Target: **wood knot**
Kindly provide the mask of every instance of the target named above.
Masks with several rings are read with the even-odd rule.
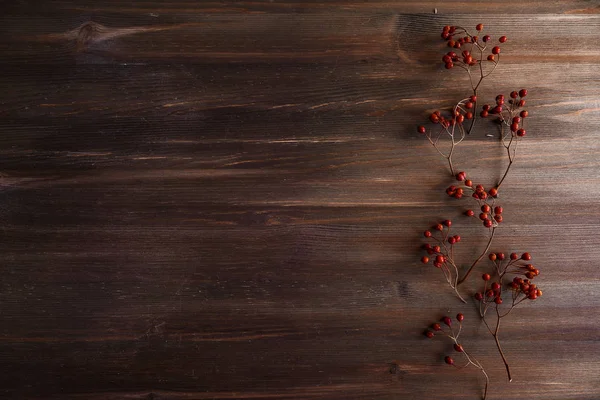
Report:
[[[101,36],[105,28],[103,25],[90,21],[83,24],[79,27],[75,29],[77,50],[82,51],[86,49],[91,43],[95,42],[97,38]]]

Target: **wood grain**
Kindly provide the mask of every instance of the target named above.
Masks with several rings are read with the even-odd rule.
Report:
[[[457,372],[440,362],[450,347],[421,337],[423,328],[445,313],[467,314],[469,343],[492,376],[490,399],[595,399],[600,396],[599,265],[597,260],[600,186],[599,104],[600,18],[594,1],[431,2],[427,1],[311,2],[174,2],[58,1],[35,5],[23,1],[0,7],[0,198],[2,273],[0,284],[0,392],[3,398],[108,399],[371,399],[478,398],[484,382],[472,371]],[[459,71],[444,71],[438,60],[444,47],[438,40],[442,25],[485,23],[492,35],[509,34],[499,68],[479,96],[490,101],[498,92],[529,88],[528,132],[502,194],[506,220],[493,247],[506,251],[530,251],[542,273],[543,298],[516,310],[503,328],[502,338],[515,380],[507,384],[500,360],[473,308],[456,302],[439,273],[418,263],[421,231],[441,218],[452,217],[465,243],[458,253],[466,262],[483,249],[480,226],[458,218],[471,202],[453,202],[442,195],[450,181],[443,160],[414,130],[430,113],[468,94],[468,83]],[[487,185],[498,179],[505,164],[492,124],[481,123],[481,130],[460,146],[456,162]],[[470,282],[464,290],[472,294],[477,282]]]

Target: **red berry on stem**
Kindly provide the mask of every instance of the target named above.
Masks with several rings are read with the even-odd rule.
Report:
[[[440,246],[437,245],[433,247],[434,254],[435,253],[439,253],[441,249]]]
[[[491,54],[487,56],[487,60],[490,61],[494,61],[495,59],[494,55],[492,54]]]
[[[513,260],[517,260],[519,258],[518,254],[513,252],[513,253],[510,254],[510,259]]]
[[[463,352],[464,350],[462,346],[463,345],[458,344],[454,344],[454,347],[455,351],[459,352]]]
[[[498,282],[496,282],[492,283],[492,287],[491,285],[492,290],[497,291],[499,290],[501,286],[500,285]]]
[[[489,258],[491,261],[495,261],[497,259],[497,255],[495,253],[491,253],[489,254]]]
[[[483,221],[487,220],[488,218],[488,214],[486,213],[480,213],[479,218]]]
[[[510,127],[510,129],[512,132],[516,132],[519,128],[519,127],[518,123],[512,123]]]
[[[464,315],[462,313],[458,313],[456,317],[456,319],[460,322],[462,322],[464,319]]]
[[[442,329],[440,324],[439,323],[435,323],[432,325],[432,329],[436,331],[441,331],[441,329]]]
[[[450,327],[452,325],[452,321],[450,317],[446,316],[442,318],[442,322],[446,325]]]
[[[520,100],[518,103],[518,107],[523,107],[525,104],[526,103],[525,100]]]
[[[489,35],[485,35],[484,37],[483,35],[483,41],[485,42],[487,42],[492,39],[491,38]]]
[[[444,263],[445,261],[445,257],[442,255],[437,255],[436,258],[436,262],[439,263]]]
[[[465,186],[470,187],[472,186],[472,181],[468,179],[466,180],[465,181]]]
[[[495,253],[497,254],[497,258],[500,260],[504,260],[505,258],[505,254],[500,252],[501,253]]]
[[[482,111],[481,111],[480,115],[482,118],[486,118],[489,114],[488,111],[484,111],[486,110]]]
[[[435,336],[433,332],[429,331],[426,331],[425,334],[425,336],[429,338],[433,338]]]
[[[482,279],[485,281],[489,281],[491,278],[492,277],[488,274],[486,273],[482,275]]]
[[[521,259],[527,261],[531,260],[532,257],[531,256],[528,252],[526,252],[522,254]]]
[[[422,134],[426,133],[426,128],[423,126],[419,126],[418,128],[418,132]]]
[[[499,42],[501,43],[505,43],[507,41],[507,37],[506,36],[502,36],[499,38]]]
[[[479,31],[483,30],[483,26],[484,27],[482,23],[480,23],[476,25],[476,30]]]
[[[493,226],[493,222],[489,219],[485,219],[487,220],[483,221],[483,225],[487,228],[491,228]]]
[[[444,225],[448,227],[452,226],[451,225],[451,221],[449,220],[445,220],[441,223]]]
[[[489,205],[485,204],[481,206],[481,211],[484,213],[489,213],[491,209]]]
[[[454,365],[454,361],[450,356],[446,356],[445,359],[444,359],[446,363],[450,365]]]
[[[494,220],[496,220],[496,222],[501,223],[503,220],[503,216],[498,214],[494,216]]]
[[[430,238],[432,235],[430,231],[426,231],[425,230],[424,235],[426,238]]]
[[[465,210],[465,215],[470,217],[474,216],[474,211],[472,210],[467,210],[466,212]]]
[[[445,63],[445,68],[448,69],[452,69],[454,65],[453,64],[452,62],[449,62]]]
[[[492,53],[496,55],[500,53],[500,48],[499,46],[495,46],[494,48],[493,46]]]
[[[495,303],[499,305],[500,304],[502,304],[502,299],[499,295],[498,297],[496,297],[494,301],[495,301]]]
[[[526,130],[522,128],[520,129],[518,129],[516,133],[518,135],[516,136],[522,137],[526,135]]]
[[[481,292],[477,292],[476,294],[475,292],[474,298],[479,301],[481,301],[483,298],[483,296]]]
[[[456,175],[456,179],[459,181],[461,181],[465,180],[466,176],[466,173],[464,172],[460,172]]]
[[[498,192],[496,188],[492,188],[489,190],[489,194],[493,197],[496,197]]]
[[[528,111],[524,110],[520,112],[520,114],[521,118],[525,118],[528,117]]]
[[[526,97],[527,93],[528,93],[526,89],[521,89],[519,92],[519,96],[522,97]]]
[[[421,259],[421,262],[425,264],[427,264],[429,262],[429,258],[427,256],[423,256]]]

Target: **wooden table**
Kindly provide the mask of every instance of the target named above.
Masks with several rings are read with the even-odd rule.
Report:
[[[0,172],[1,176],[0,391],[2,398],[124,399],[477,399],[484,383],[475,370],[458,371],[442,363],[451,345],[422,336],[423,328],[446,313],[465,312],[465,341],[492,375],[489,399],[600,399],[600,260],[600,156],[600,9],[596,1],[510,1],[506,2],[378,1],[131,2],[97,1],[10,2],[0,6]],[[492,249],[533,253],[544,297],[518,308],[503,324],[502,339],[515,379],[508,384],[498,353],[472,306],[458,303],[437,269],[419,264],[422,231],[441,218],[454,218],[465,263],[483,249],[482,228],[459,217],[472,200],[452,201],[442,193],[450,181],[444,161],[415,129],[435,109],[446,108],[469,92],[464,72],[442,68],[440,31],[445,24],[473,25],[482,21],[493,36],[509,35],[498,69],[479,94],[484,100],[525,86],[529,91],[529,130],[501,195],[505,218]],[[506,161],[491,125],[484,125],[457,150],[457,163],[487,186],[497,180]],[[477,278],[463,287],[468,295],[478,286]]]

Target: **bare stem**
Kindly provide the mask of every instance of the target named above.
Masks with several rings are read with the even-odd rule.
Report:
[[[488,252],[494,237],[495,231],[495,226],[492,230],[489,240],[486,247],[479,257],[474,261],[465,274],[459,281],[458,279],[457,285],[459,285],[463,283],[468,277],[472,271],[473,269],[478,263],[485,255]]]
[[[509,366],[498,339],[498,335],[499,321],[500,317],[498,315],[498,324],[496,328],[496,330],[493,336],[494,336],[495,342],[502,359],[505,366],[509,382],[512,382],[512,379]]]

